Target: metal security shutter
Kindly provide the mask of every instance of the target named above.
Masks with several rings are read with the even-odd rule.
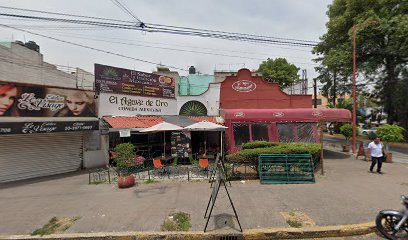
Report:
[[[19,135],[4,135],[0,136],[0,183],[43,176],[51,175],[75,171],[81,168],[83,155],[83,132],[65,132],[63,133],[48,133]]]

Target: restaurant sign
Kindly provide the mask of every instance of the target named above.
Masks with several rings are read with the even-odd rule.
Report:
[[[147,115],[177,115],[177,101],[174,99],[169,99],[146,97],[142,97],[126,95],[111,94],[105,93],[101,93],[99,99],[99,117],[108,116],[124,116]]]
[[[99,130],[99,121],[97,120],[95,121],[57,121],[25,122],[0,122],[0,134],[21,134],[42,133],[63,132],[70,131]]]
[[[95,64],[95,90],[102,93],[112,93],[133,95],[162,98],[175,98],[175,79],[171,77],[142,72],[133,70],[126,69],[103,65]]]

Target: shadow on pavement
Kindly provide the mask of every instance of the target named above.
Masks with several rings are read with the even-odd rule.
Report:
[[[351,157],[351,155],[346,153],[343,153],[335,151],[324,149],[323,156],[324,154],[324,159],[330,160],[343,159],[347,159]]]
[[[137,198],[141,198],[149,196],[160,195],[158,194],[163,194],[167,193],[168,186],[158,186],[158,187],[143,189],[138,189],[134,191],[135,194]]]
[[[66,178],[74,177],[75,176],[86,175],[90,174],[88,170],[78,170],[78,171],[66,173],[59,173],[55,175],[46,176],[42,177],[38,177],[29,179],[18,180],[12,182],[0,183],[0,189],[12,188],[26,185],[44,182],[58,180]],[[84,182],[86,184],[88,184],[88,179],[87,176]]]

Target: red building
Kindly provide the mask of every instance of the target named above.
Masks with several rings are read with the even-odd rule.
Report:
[[[317,122],[324,120],[330,122],[347,122],[351,120],[351,113],[345,109],[312,109],[312,95],[289,95],[283,92],[277,83],[266,83],[261,76],[252,76],[250,70],[246,69],[240,69],[236,76],[229,76],[221,83],[220,104],[220,115],[225,119],[225,124],[228,128],[226,134],[228,141],[228,152],[234,152],[238,150],[243,143],[259,140],[287,142],[318,142]]]

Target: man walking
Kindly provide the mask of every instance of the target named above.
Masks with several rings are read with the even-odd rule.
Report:
[[[370,172],[373,172],[373,169],[377,163],[377,173],[382,174],[381,170],[383,157],[384,157],[383,152],[383,145],[380,141],[380,137],[376,137],[373,142],[369,143],[368,148],[368,153],[371,158],[372,162],[370,168]]]

